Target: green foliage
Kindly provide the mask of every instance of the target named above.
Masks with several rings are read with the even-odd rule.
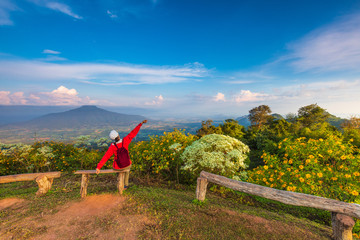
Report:
[[[235,138],[239,140],[242,138],[245,133],[245,129],[244,126],[240,125],[236,120],[232,119],[226,119],[224,123],[219,125],[222,131],[221,131],[223,135],[226,135]]]
[[[187,135],[182,131],[176,129],[172,132],[164,132],[163,136],[152,136],[149,141],[144,141],[134,144],[129,150],[133,165],[132,169],[142,175],[147,174],[161,176],[165,178],[179,181],[182,180],[187,181],[182,177],[185,173],[181,171],[180,167],[182,166],[183,162],[180,156],[183,150],[195,140],[196,140],[196,136],[189,134]]]
[[[234,138],[227,136],[216,134],[210,134],[212,135],[207,135],[196,141],[186,148],[181,157],[184,162],[184,165],[183,169],[193,173],[196,177],[203,170],[229,177],[235,178],[239,179],[240,171],[247,168],[245,161],[249,152],[249,147],[240,141]]]
[[[220,126],[216,127],[213,125],[213,121],[209,119],[210,120],[204,121],[202,121],[202,126],[201,128],[197,130],[197,136],[200,137],[211,134],[215,133],[220,134],[222,134],[222,130]]]
[[[94,169],[104,153],[98,150],[93,150],[91,151],[84,148],[78,148],[71,144],[67,144],[59,142],[44,142],[42,143],[38,142],[31,145],[19,144],[12,144],[8,145],[4,144],[0,145],[1,149],[0,156],[0,175],[4,175],[24,173],[55,171],[73,171],[79,169]],[[111,168],[111,161],[106,166]]]

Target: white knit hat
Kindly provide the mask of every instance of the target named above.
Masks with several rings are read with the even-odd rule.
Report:
[[[109,135],[110,139],[115,140],[115,138],[119,136],[118,132],[114,130],[112,130]]]

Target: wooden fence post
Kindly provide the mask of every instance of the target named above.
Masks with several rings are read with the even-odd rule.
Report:
[[[333,239],[336,240],[352,240],[352,231],[353,227],[355,224],[355,222],[352,217],[339,213],[332,212],[332,219]]]
[[[82,198],[86,197],[87,193],[88,182],[90,175],[91,174],[82,174],[82,178],[81,185],[80,193]]]
[[[40,196],[41,195],[46,194],[51,188],[53,182],[53,178],[49,178],[44,175],[40,176],[39,175],[36,179],[36,181],[39,187],[38,192],[37,190],[36,195]]]
[[[120,195],[122,195],[124,189],[125,173],[126,172],[119,172],[118,175],[118,186],[117,184],[118,190]]]
[[[206,178],[199,177],[198,179],[197,177],[197,183],[196,194],[196,198],[201,201],[204,201],[205,199],[206,192],[207,188],[208,182]]]

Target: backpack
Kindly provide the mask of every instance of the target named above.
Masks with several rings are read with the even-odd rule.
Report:
[[[123,146],[123,142],[122,143],[122,147],[120,148],[118,148],[115,142],[114,144],[117,149],[117,154],[115,158],[115,161],[117,165],[119,168],[123,168],[127,167],[131,164],[130,162],[130,158],[128,150]]]

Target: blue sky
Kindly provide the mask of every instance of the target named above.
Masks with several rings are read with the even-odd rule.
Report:
[[[126,106],[148,108],[156,117],[197,117],[204,118],[217,115],[236,117],[246,114],[251,108],[264,104],[269,105],[273,112],[283,114],[296,113],[299,108],[309,104],[316,103],[336,116],[347,117],[359,114],[360,93],[360,1],[259,1],[240,1],[133,0],[129,1],[117,0],[68,1],[62,0],[0,0],[0,104],[11,105],[76,105],[92,104],[100,106]]]

